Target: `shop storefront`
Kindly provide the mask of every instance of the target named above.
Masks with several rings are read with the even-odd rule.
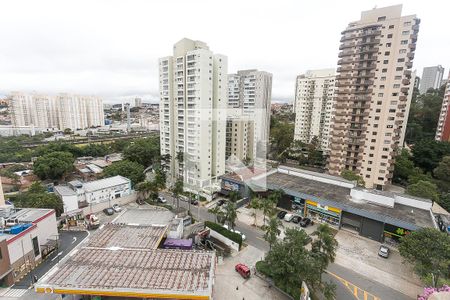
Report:
[[[342,212],[341,209],[333,207],[320,204],[311,200],[306,200],[305,212],[304,215],[310,218],[319,222],[325,222],[331,225],[335,226],[339,226]]]
[[[389,243],[393,243],[396,244],[400,242],[400,238],[410,234],[412,232],[411,231],[400,227],[388,224],[384,224],[384,236],[385,242]]]

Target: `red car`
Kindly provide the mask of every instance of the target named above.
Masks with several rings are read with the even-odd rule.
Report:
[[[237,272],[244,278],[249,278],[251,273],[249,267],[244,264],[240,263],[235,266],[236,273]]]

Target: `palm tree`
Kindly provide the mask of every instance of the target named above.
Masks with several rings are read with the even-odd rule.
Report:
[[[177,202],[177,208],[179,208],[179,197],[180,195],[183,191],[183,181],[179,179],[177,179],[177,180],[172,188],[172,191],[173,195]]]
[[[239,192],[235,191],[231,191],[228,195],[230,201],[234,203],[238,200],[240,195]]]
[[[268,225],[265,229],[264,238],[269,244],[270,250],[272,246],[272,245],[276,243],[278,235],[279,236],[281,232],[282,231],[278,228],[281,226],[282,228],[282,223],[276,216],[272,216],[269,221]]]
[[[234,229],[235,223],[235,221],[237,217],[237,212],[236,208],[235,203],[231,202],[232,201],[227,201],[227,203],[225,207],[225,219],[229,226],[233,229]]]
[[[312,243],[312,252],[319,256],[322,262],[321,265],[321,272],[327,267],[329,263],[334,262],[335,257],[336,255],[336,251],[338,243],[334,237],[333,231],[331,227],[327,224],[320,224],[316,230],[311,235],[317,237]]]
[[[262,226],[266,226],[266,216],[270,216],[274,215],[275,211],[275,205],[273,201],[269,198],[265,198],[267,199],[261,199],[260,209],[261,208],[263,212],[263,219],[264,225]]]
[[[216,206],[213,208],[208,209],[208,212],[214,214],[216,219],[216,223],[219,223],[219,219],[221,219],[222,220],[225,215],[220,206]]]
[[[250,203],[250,207],[253,209],[252,215],[254,218],[254,224],[252,225],[256,226],[257,220],[257,210],[261,208],[261,199],[257,197],[253,197]]]
[[[137,184],[136,187],[135,187],[138,192],[138,199],[142,199],[143,200],[147,199],[149,195],[149,193],[155,189],[155,187],[153,183],[148,181],[144,181]]]

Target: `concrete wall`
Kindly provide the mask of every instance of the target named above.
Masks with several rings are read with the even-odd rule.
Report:
[[[348,188],[352,188],[356,186],[356,184],[354,183],[341,178],[324,174],[323,175],[319,175],[319,173],[318,173],[296,169],[292,169],[284,167],[279,167],[278,170],[279,173],[287,174],[303,178],[320,182],[334,185]]]
[[[209,228],[207,229],[210,229],[210,236],[222,242],[228,246],[232,249],[236,251],[239,251],[239,244],[231,240],[217,232]]]
[[[123,205],[127,204],[136,200],[137,193],[133,192],[129,195],[125,195],[127,196],[122,197],[99,203],[92,203],[88,206],[84,208],[83,209],[83,215],[86,215],[92,213],[96,213],[100,212],[104,209],[110,207],[115,204],[122,205]]]
[[[398,203],[417,208],[427,210],[431,210],[432,206],[432,202],[430,201],[425,201],[418,199],[405,196],[401,195],[395,195],[395,202]]]
[[[394,207],[394,205],[395,201],[393,197],[391,197],[384,195],[372,193],[371,191],[362,189],[352,189],[350,193],[351,197],[357,199],[364,200],[384,206],[390,207]]]

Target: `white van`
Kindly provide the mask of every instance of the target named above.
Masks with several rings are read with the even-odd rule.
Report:
[[[284,220],[287,222],[291,222],[292,218],[293,220],[294,214],[287,213],[284,217]]]

